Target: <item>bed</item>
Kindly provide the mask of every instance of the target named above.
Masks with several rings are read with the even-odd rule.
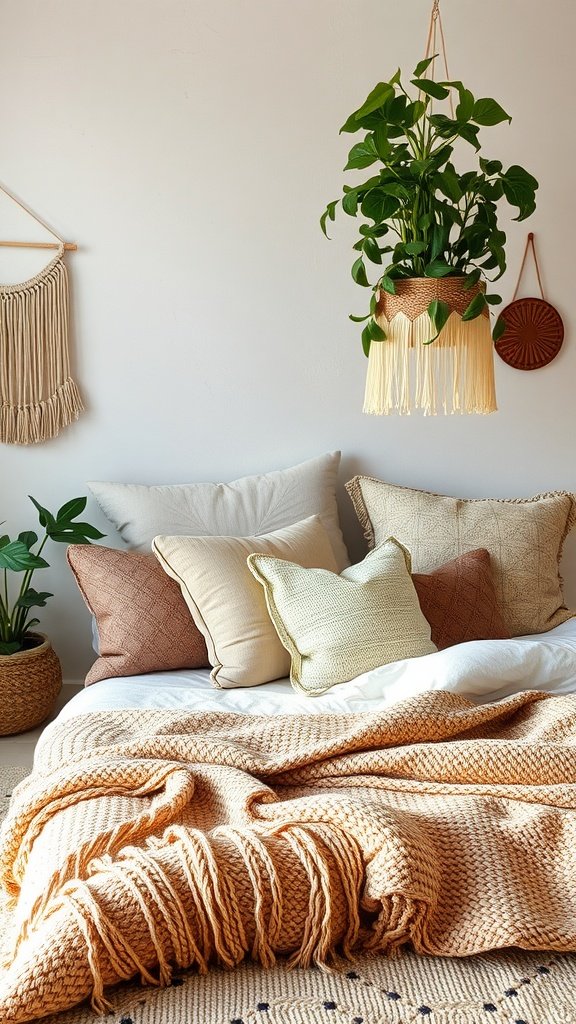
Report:
[[[237,966],[248,957],[267,968],[278,959],[302,969],[364,952],[391,955],[404,946],[436,957],[463,957],[505,947],[562,952],[576,950],[576,621],[563,601],[557,561],[575,514],[574,497],[560,492],[525,501],[465,501],[392,488],[368,477],[350,489],[372,548],[362,563],[349,567],[334,513],[335,462],[330,458],[330,501],[305,502],[300,522],[282,490],[290,525],[245,537],[239,519],[215,536],[171,534],[158,524],[156,493],[145,516],[139,487],[101,501],[135,548],[146,550],[153,532],[155,555],[133,557],[134,571],[126,573],[126,556],[92,549],[71,555],[71,563],[97,625],[99,656],[88,687],[72,699],[39,739],[32,776],[18,788],[0,838],[0,881],[12,907],[4,977],[0,983],[0,1018],[15,1024],[63,1010],[89,997],[95,1010],[107,1011],[109,986],[139,976],[147,984],[168,985],[175,969]],[[174,594],[186,645],[193,623],[201,642],[192,649],[170,640],[162,657],[198,658],[196,669],[157,664],[158,651],[176,620]],[[426,587],[458,611],[445,644],[424,613]],[[112,615],[111,564],[119,564],[124,616]],[[259,526],[281,507],[259,482]],[[392,538],[387,525],[399,508],[395,534],[414,527],[413,537]],[[106,559],[99,576],[79,559]],[[170,594],[141,586],[142,572]],[[174,517],[174,488],[160,497]],[[214,512],[221,516],[225,493],[216,490]],[[487,545],[476,551],[479,530]],[[416,590],[416,567],[425,590]]]

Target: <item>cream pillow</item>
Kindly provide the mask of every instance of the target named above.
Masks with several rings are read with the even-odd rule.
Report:
[[[307,567],[319,567],[337,572],[338,568],[329,537],[317,515],[272,533],[252,537],[159,536],[153,539],[153,550],[167,574],[179,583],[185,600],[196,624],[205,638],[209,659],[213,667],[211,678],[216,686],[226,688],[257,685],[289,675],[290,659],[279,640],[267,610],[265,598],[261,588],[248,570],[247,557],[255,550],[290,560]]]
[[[155,535],[261,536],[315,515],[320,517],[330,537],[339,570],[350,564],[340,527],[336,498],[336,489],[341,452],[335,451],[308,460],[290,468],[240,478],[228,483],[204,482],[168,485],[151,485],[92,481],[88,485],[106,516],[116,527],[130,548],[148,552]]]
[[[346,485],[357,515],[371,547],[392,534],[411,550],[413,572],[428,573],[443,563],[473,549],[484,548],[489,552],[497,596],[507,630],[512,636],[541,633],[558,625],[573,615],[564,604],[559,564],[564,539],[575,522],[575,495],[565,492],[544,493],[528,499],[461,499],[395,485],[365,476],[357,476]]]
[[[410,557],[406,549],[391,537],[367,555],[362,562],[343,571],[340,575],[321,569],[310,569],[264,554],[251,554],[248,560],[249,567],[264,589],[270,615],[281,641],[291,656],[291,682],[296,689],[310,695],[321,694],[336,683],[343,682],[378,666],[402,659],[425,655],[438,650],[431,640],[430,626],[421,611],[416,591],[410,575]]]

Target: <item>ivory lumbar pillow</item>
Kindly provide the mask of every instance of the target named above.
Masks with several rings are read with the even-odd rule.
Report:
[[[262,536],[239,537],[173,536],[157,536],[153,542],[153,550],[166,572],[179,583],[185,600],[196,624],[205,638],[210,662],[213,666],[211,677],[216,686],[226,688],[257,685],[289,675],[290,658],[279,640],[269,616],[263,591],[248,569],[247,558],[254,550],[287,559],[307,567],[320,567],[337,573],[338,567],[328,534],[317,515],[301,522]]]
[[[548,492],[526,499],[462,499],[390,484],[372,477],[358,476],[345,484],[371,547],[392,534],[410,549],[414,573],[429,573],[443,563],[473,549],[484,548],[489,552],[495,588],[504,623],[511,636],[540,633],[555,627],[573,615],[564,602],[559,566],[564,539],[574,524],[576,513],[576,497],[568,492]]]
[[[152,485],[90,481],[88,485],[106,516],[115,525],[130,548],[149,552],[153,538],[158,535],[192,535],[261,536],[318,514],[329,534],[339,570],[350,564],[340,527],[336,497],[336,488],[341,452],[335,451],[308,460],[290,468],[240,478],[227,483],[204,482],[168,485]]]
[[[381,665],[398,660],[425,655],[437,650],[431,639],[430,626],[421,611],[416,591],[410,575],[410,556],[406,549],[391,537],[369,553],[361,563],[351,566],[340,574],[320,569],[310,569],[264,554],[252,554],[248,559],[249,567],[264,589],[269,612],[280,639],[291,657],[291,681],[295,689],[311,695],[321,694],[336,683],[343,682]]]

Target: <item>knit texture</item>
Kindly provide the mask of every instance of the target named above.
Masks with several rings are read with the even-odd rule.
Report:
[[[411,550],[413,573],[429,573],[446,561],[477,548],[488,549],[499,604],[507,631],[513,636],[545,632],[567,620],[574,613],[565,606],[559,568],[564,540],[576,520],[576,498],[574,494],[560,491],[545,493],[526,499],[463,499],[390,484],[375,478],[357,475],[345,485],[371,548],[392,535]]]
[[[177,583],[167,576],[152,553],[117,550],[98,545],[68,545],[67,559],[82,595],[97,624],[99,656],[88,672],[85,682],[89,685],[106,678],[205,666],[209,664],[204,638],[195,625]]]
[[[271,619],[282,643],[291,656],[290,680],[295,689],[312,695],[323,693],[333,685],[352,679],[379,666],[403,659],[435,653],[436,648],[430,637],[430,626],[421,610],[417,593],[411,578],[409,553],[392,537],[366,555],[363,560],[338,574],[324,570],[304,568],[284,559],[261,554],[250,554],[247,565],[263,587]]]
[[[510,636],[503,621],[493,580],[489,553],[484,549],[476,549],[449,561],[429,574],[414,573],[412,578],[424,616],[430,624],[432,641],[441,650],[459,643],[485,639],[506,639]]]
[[[0,983],[0,1020],[24,1021],[64,1009],[91,995],[96,1010],[107,1007],[105,988],[120,979],[140,975],[149,983],[168,984],[174,967],[234,966],[247,956],[269,966],[282,953],[293,967],[328,961],[336,948],[349,957],[356,950],[390,953],[411,940],[417,952],[460,957],[507,945],[554,951],[576,950],[576,698],[525,693],[479,708],[455,695],[436,691],[373,714],[264,718],[151,711],[94,713],[52,726],[39,746],[34,774],[19,787],[0,837],[0,880],[12,903],[11,962]]]

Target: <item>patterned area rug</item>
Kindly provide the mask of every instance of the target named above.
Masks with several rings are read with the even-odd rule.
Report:
[[[420,957],[408,951],[393,959],[363,955],[353,964],[343,964],[340,970],[313,969],[288,971],[281,965],[267,971],[248,963],[232,971],[214,969],[204,978],[193,972],[181,972],[168,989],[149,989],[133,984],[117,987],[110,996],[115,1008],[105,1020],[111,1024],[419,1024],[576,1024],[576,955],[532,954],[515,950],[498,952],[459,960]],[[0,816],[5,814],[13,787],[27,774],[26,768],[0,768]],[[86,1005],[66,1013],[44,1019],[45,1024],[94,1024],[95,1016]],[[0,906],[0,935],[3,930]]]

